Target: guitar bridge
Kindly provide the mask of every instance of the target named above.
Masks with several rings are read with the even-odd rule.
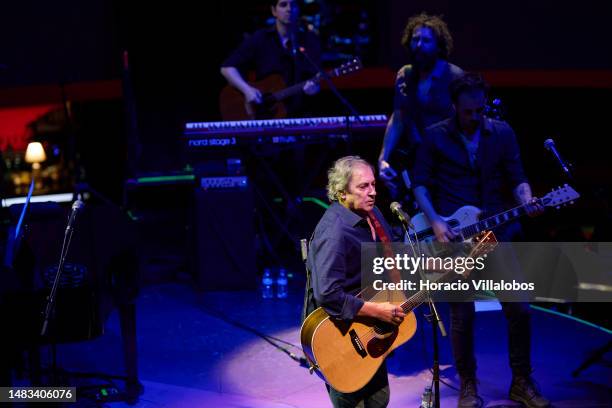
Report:
[[[351,341],[355,349],[359,355],[363,358],[367,357],[367,352],[366,350],[354,329],[353,329],[349,331],[349,335],[351,339]]]

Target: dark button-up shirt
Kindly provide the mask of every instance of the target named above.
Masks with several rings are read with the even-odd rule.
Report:
[[[339,204],[335,201],[327,210],[317,225],[310,244],[307,265],[312,275],[312,286],[315,300],[318,306],[323,307],[332,317],[345,320],[353,319],[363,305],[364,300],[355,296],[361,291],[361,243],[373,242],[371,230],[366,219]],[[391,231],[379,210],[375,207],[374,211],[389,236],[391,236]]]
[[[283,46],[279,32],[274,27],[258,30],[252,34],[222,63],[222,67],[234,67],[240,70],[243,74],[250,70],[255,70],[256,79],[260,80],[272,74],[280,74],[288,85],[309,79],[316,74],[316,69],[309,64],[301,53],[297,53],[298,78],[294,78],[294,59],[289,50]],[[318,64],[320,60],[320,45],[317,36],[312,32],[300,31],[297,36],[299,46],[303,46],[310,57]]]
[[[425,186],[429,191],[434,208],[441,216],[448,216],[464,205],[473,205],[484,210],[484,216],[508,209],[512,190],[520,184],[527,181],[520,158],[520,151],[514,132],[506,122],[486,118],[480,130],[480,138],[475,163],[471,164],[467,148],[459,133],[455,116],[427,128],[425,136],[418,152],[413,175],[415,186]]]
[[[315,76],[317,71],[299,51],[294,58],[291,54],[290,50],[283,46],[280,36],[276,28],[260,29],[251,35],[222,63],[222,67],[236,67],[244,76],[246,72],[254,70],[256,75],[256,80],[262,80],[271,75],[276,74],[280,75],[287,86],[307,80]],[[320,45],[318,37],[310,31],[300,31],[297,36],[298,45],[304,47],[305,51],[316,64],[320,66]],[[300,116],[308,113],[304,111],[303,93],[300,93],[288,98],[284,101],[289,116]],[[263,92],[270,92],[272,89],[259,89]]]

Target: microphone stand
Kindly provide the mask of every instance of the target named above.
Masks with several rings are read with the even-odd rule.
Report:
[[[545,149],[551,153],[558,164],[561,168],[562,172],[562,178],[575,185],[576,181],[572,173],[573,166],[572,163],[564,161],[561,157],[552,139],[547,139],[544,144]],[[590,356],[586,357],[576,369],[572,373],[572,377],[576,378],[584,370],[596,362],[602,359],[607,352],[612,349],[612,340],[606,344],[596,349]],[[598,192],[590,190],[589,194],[596,197],[599,195]]]
[[[424,314],[425,319],[431,324],[432,330],[433,354],[433,375],[432,382],[434,386],[434,408],[440,408],[440,372],[439,351],[438,334],[436,328],[437,325],[443,338],[447,336],[444,324],[438,312],[437,308],[429,290],[427,290],[427,301],[430,313],[428,314]],[[422,253],[416,230],[411,225],[408,220],[401,220],[402,228],[407,238],[415,259],[417,256],[417,248],[419,253]],[[420,278],[425,279],[423,270],[419,266],[418,270]],[[414,231],[414,244],[411,238],[409,227],[411,227]]]
[[[351,117],[354,117],[359,123],[363,123],[360,113],[355,108],[339,91],[332,81],[328,74],[321,69],[315,61],[311,58],[303,47],[298,47],[298,49],[305,58],[308,63],[316,70],[319,77],[324,80],[334,95],[346,109],[346,124],[349,146],[352,146],[352,140]]]
[[[439,346],[436,325],[438,328],[443,338],[447,336],[444,325],[437,310],[435,303],[428,289],[427,293],[428,297],[428,303],[430,310],[430,314],[425,316],[427,320],[431,323],[432,331],[433,353],[433,376],[432,380],[434,385],[434,408],[440,408],[440,375],[439,352]]]
[[[60,280],[64,267],[65,260],[69,249],[74,229],[74,224],[77,213],[83,206],[83,201],[77,200],[73,204],[67,227],[65,231],[64,238],[60,253],[60,257],[57,270],[51,290],[47,300],[43,314],[44,318],[40,335],[43,337],[46,335],[50,318],[55,311],[55,305],[57,292]],[[52,379],[53,384],[57,385],[57,370],[56,343],[51,338],[52,360]]]
[[[293,60],[293,74],[292,83],[297,84],[299,81],[299,75],[298,56],[297,33],[299,29],[298,20],[297,16],[292,15],[292,22],[289,28],[289,39],[291,46],[290,53]]]

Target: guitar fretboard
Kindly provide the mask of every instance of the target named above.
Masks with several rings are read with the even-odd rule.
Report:
[[[503,224],[518,218],[526,214],[526,207],[523,205],[490,217],[465,227],[460,230],[461,237],[468,238],[478,234],[483,231],[490,230]]]
[[[305,85],[307,81],[303,81],[303,82],[298,83],[288,87],[284,89],[273,93],[273,99],[276,101],[280,101],[285,99],[293,95],[298,94],[299,94]]]
[[[423,303],[427,301],[428,294],[426,290],[421,290],[412,296],[400,305],[404,313],[408,313]],[[450,271],[441,276],[436,282],[442,282],[449,281],[453,278],[459,278],[459,275],[453,271]]]
[[[339,67],[324,73],[327,79],[333,78],[348,74],[362,69],[361,61],[358,59],[353,59],[352,61]],[[308,80],[306,80],[275,92],[272,95],[273,100],[277,101],[281,101],[289,97],[300,93]],[[309,80],[316,81],[320,80],[320,75],[318,74]]]

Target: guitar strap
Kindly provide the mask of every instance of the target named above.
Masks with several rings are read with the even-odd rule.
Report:
[[[311,272],[308,267],[307,256],[303,258],[306,276],[306,281],[304,298],[303,302],[302,317],[301,321],[303,322],[309,314],[317,308],[312,287],[311,276]],[[309,251],[311,242],[314,236],[314,232],[313,232],[307,243],[306,250],[306,256]]]
[[[303,323],[308,315],[314,311],[317,307],[311,283],[311,272],[308,267],[307,258],[310,249],[310,245],[312,240],[314,236],[314,230],[310,238],[307,243],[306,248],[303,254],[303,259],[305,268],[306,276],[305,294],[304,295],[302,314],[301,322]],[[307,354],[304,353],[304,356],[308,362],[310,374],[312,374],[317,367],[315,363],[311,361]]]

